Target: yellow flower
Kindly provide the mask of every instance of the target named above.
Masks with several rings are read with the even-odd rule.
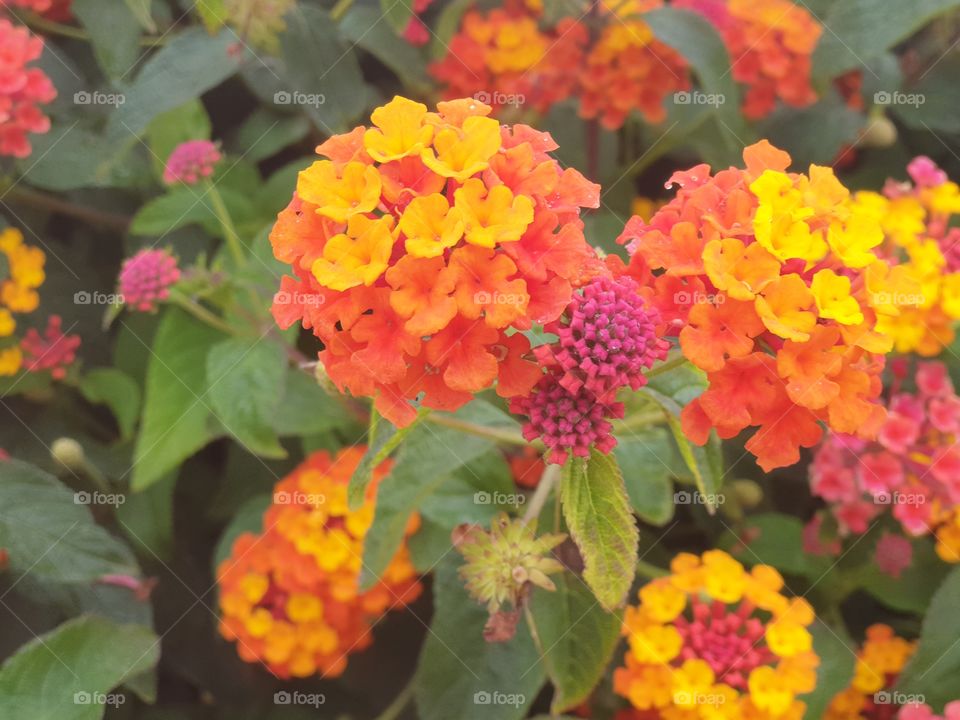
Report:
[[[639,594],[645,610],[651,619],[663,623],[672,621],[683,611],[686,605],[686,593],[678,588],[667,578],[662,578],[648,583],[642,587]]]
[[[635,658],[641,662],[650,663],[666,663],[675,658],[680,651],[683,641],[677,630],[672,626],[651,625],[631,632],[628,638],[628,643]]]
[[[489,161],[502,145],[499,122],[495,119],[479,116],[472,116],[465,119],[461,128],[447,127],[439,131],[435,136],[432,148],[425,148],[422,152],[422,159],[425,165],[439,175],[462,182],[489,167]]]
[[[689,659],[684,662],[680,668],[674,671],[673,676],[674,691],[673,696],[674,704],[679,707],[690,708],[696,708],[701,702],[701,697],[709,693],[714,681],[714,673],[709,664],[702,660],[696,659]]]
[[[747,582],[747,576],[742,564],[723,551],[713,550],[703,553],[703,562],[705,570],[706,590],[711,597],[726,603],[738,602],[742,598]]]
[[[363,284],[370,286],[386,271],[394,243],[394,236],[392,231],[393,217],[387,216],[374,220],[362,215],[354,215],[348,220],[347,233],[334,236],[324,245],[322,258],[318,258],[313,264],[311,270],[318,282],[325,287],[340,291]]]
[[[269,586],[269,582],[266,576],[259,574],[248,574],[240,581],[240,590],[247,601],[252,604],[258,603],[263,597]]]
[[[321,600],[314,595],[303,593],[294,593],[287,600],[285,609],[287,617],[296,624],[304,623],[318,619],[322,616],[323,606]]]
[[[797,257],[813,264],[827,254],[827,245],[820,231],[813,232],[805,221],[814,216],[814,210],[804,205],[802,193],[794,187],[791,178],[785,173],[767,170],[750,185],[750,190],[760,199],[753,221],[754,232],[757,242],[782,262]]]
[[[781,657],[791,657],[803,652],[807,652],[812,649],[812,636],[800,623],[778,620],[767,625],[765,636],[768,645],[773,652]]]
[[[757,242],[746,246],[737,238],[726,238],[712,240],[704,246],[703,255],[704,267],[708,276],[718,290],[723,291],[736,300],[752,301],[760,291],[780,276],[780,262]]]
[[[810,338],[809,334],[816,324],[816,314],[809,310],[815,305],[814,297],[798,274],[788,274],[781,277],[766,287],[761,295],[756,296],[755,305],[757,313],[768,330],[785,339],[804,342]]]
[[[884,238],[883,232],[879,224],[871,217],[865,213],[855,211],[846,222],[835,221],[830,224],[827,234],[827,241],[832,251],[846,267],[857,268],[866,267],[878,258],[871,250],[881,244]]]
[[[20,369],[22,365],[22,354],[19,346],[13,346],[4,349],[0,349],[0,376],[8,376],[16,374]]]
[[[856,299],[850,295],[851,282],[849,277],[838,275],[832,270],[824,269],[815,274],[812,281],[811,288],[820,317],[824,318],[833,319],[844,325],[856,325],[864,321],[864,316]]]
[[[748,681],[748,685],[752,702],[758,709],[766,711],[775,716],[779,716],[785,713],[790,707],[794,700],[794,693],[784,680],[773,667],[761,666],[751,672]]]
[[[451,208],[445,196],[438,193],[415,198],[406,207],[398,225],[400,231],[406,236],[405,247],[408,253],[416,257],[430,258],[442,255],[445,249],[454,247],[463,235],[464,223],[461,209]]]
[[[381,162],[388,162],[412,155],[419,155],[432,139],[434,128],[430,125],[424,125],[423,120],[427,113],[427,107],[420,103],[398,96],[386,104],[374,110],[371,116],[372,121],[379,129],[368,129],[364,135],[364,145],[369,155],[374,159]]]
[[[351,217],[374,210],[380,202],[382,183],[378,170],[374,167],[361,162],[353,161],[346,163],[339,172],[336,164],[329,160],[319,160],[298,175],[297,193],[302,200],[317,206],[316,213],[343,224]]]
[[[466,242],[485,248],[494,248],[498,243],[518,241],[533,219],[534,211],[532,199],[524,195],[514,196],[511,190],[503,185],[498,185],[488,190],[480,179],[468,179],[463,186],[455,191],[455,208],[461,212],[464,221]]]
[[[13,333],[16,327],[16,323],[11,313],[6,309],[0,307],[0,337],[8,337]]]

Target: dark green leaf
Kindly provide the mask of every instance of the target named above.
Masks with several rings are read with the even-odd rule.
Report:
[[[138,59],[140,51],[139,43],[141,28],[137,18],[127,6],[116,3],[115,0],[75,0],[71,5],[71,10],[90,34],[94,52],[101,67],[109,78],[119,80],[130,71]]]
[[[381,16],[387,20],[397,34],[402,33],[413,14],[413,5],[412,0],[380,0],[380,6]]]
[[[614,452],[623,474],[627,492],[634,510],[645,522],[662,526],[672,519],[675,511],[672,479],[683,466],[668,432],[662,428],[653,428],[640,432],[630,433],[628,439],[621,439]]]
[[[167,160],[174,149],[182,143],[191,140],[210,139],[212,130],[211,121],[200,99],[193,99],[182,105],[171,109],[158,115],[150,121],[146,131],[146,138],[156,176],[160,180],[165,169]]]
[[[818,720],[823,717],[826,709],[833,697],[847,687],[853,675],[856,653],[855,643],[848,637],[842,628],[838,630],[830,627],[818,619],[810,628],[813,637],[814,651],[820,659],[820,664],[817,669],[817,679],[815,691],[800,698],[807,704],[805,720]]]
[[[340,23],[340,32],[348,40],[370,53],[396,74],[404,86],[411,88],[425,88],[428,83],[425,64],[422,55],[415,47],[399,36],[390,26],[389,22],[372,7],[354,5]]]
[[[120,370],[113,368],[96,368],[84,374],[80,382],[79,390],[89,402],[107,405],[115,416],[123,438],[132,435],[136,421],[139,415],[141,398],[140,388],[134,380]]]

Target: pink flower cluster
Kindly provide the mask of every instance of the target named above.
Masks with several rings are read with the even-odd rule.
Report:
[[[942,519],[942,514],[960,503],[960,450],[954,445],[960,431],[960,402],[944,365],[936,362],[919,362],[915,374],[916,392],[899,392],[899,387],[908,371],[903,360],[894,363],[895,382],[888,405],[888,416],[875,441],[864,441],[848,435],[833,433],[817,449],[811,468],[810,480],[812,492],[828,502],[842,532],[864,533],[872,519],[888,507],[907,533],[914,536],[927,535]]]
[[[903,707],[900,711],[898,716],[898,720],[960,720],[960,701],[954,701],[949,703],[945,706],[943,715],[938,715],[927,704],[910,704]]]
[[[126,306],[137,311],[147,312],[155,310],[157,302],[165,300],[169,295],[169,288],[180,278],[180,271],[175,257],[165,250],[144,249],[124,261],[120,272],[118,290]]]
[[[38,104],[50,103],[56,96],[56,91],[48,76],[40,69],[26,67],[29,63],[39,58],[43,50],[43,40],[31,34],[27,28],[13,25],[9,20],[0,17],[0,156],[26,157],[32,152],[27,133],[47,133],[50,128],[49,118],[39,109]]]
[[[169,185],[180,183],[188,185],[195,185],[202,180],[213,176],[215,165],[223,158],[216,144],[207,140],[193,140],[182,143],[175,148],[167,161],[162,180]]]
[[[26,371],[31,373],[49,371],[54,379],[62,379],[66,374],[67,369],[74,361],[81,342],[80,336],[74,335],[65,335],[62,330],[62,319],[57,315],[51,315],[43,335],[33,328],[27,331],[20,344],[24,359],[23,363]]]
[[[430,36],[430,32],[427,26],[419,16],[428,9],[434,0],[413,0],[413,13],[402,35],[405,40],[409,43],[416,46],[422,46],[429,42]]]
[[[666,356],[670,344],[658,336],[659,313],[638,294],[638,285],[631,277],[600,276],[588,283],[573,299],[560,319],[547,324],[543,329],[558,336],[557,342],[535,348],[534,353],[547,372],[529,396],[514,398],[510,410],[529,416],[522,432],[529,441],[540,437],[551,451],[549,462],[564,464],[571,450],[575,456],[587,457],[591,446],[608,453],[616,444],[609,418],[623,418],[624,406],[615,400],[617,391],[626,386],[637,389],[647,381],[642,372]]]

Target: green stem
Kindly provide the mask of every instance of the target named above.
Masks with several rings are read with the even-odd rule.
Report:
[[[396,720],[405,708],[413,698],[415,687],[415,678],[411,680],[396,697],[391,703],[375,720]]]
[[[469,434],[487,438],[505,444],[523,446],[533,445],[538,447],[537,443],[530,443],[520,434],[510,430],[488,427],[464,421],[443,415],[432,415],[427,418],[428,422],[460,431]]]
[[[223,229],[228,247],[237,265],[242,268],[246,263],[246,258],[239,237],[228,210],[221,195],[212,182],[208,182],[207,191],[213,204],[215,213]]]
[[[524,514],[523,519],[526,524],[538,517],[546,501],[550,496],[560,476],[560,466],[553,464],[548,464],[545,469]]]
[[[644,373],[647,378],[654,377],[658,375],[669,371],[685,364],[689,361],[682,354],[678,354],[673,357],[653,367]]]
[[[330,18],[335,21],[339,21],[348,10],[352,7],[354,0],[338,0],[331,10],[330,13]]]
[[[655,579],[669,575],[668,571],[658,567],[641,559],[637,559],[636,567],[638,574],[649,579]]]
[[[661,425],[665,420],[665,416],[663,411],[658,409],[653,411],[639,413],[630,416],[622,420],[616,420],[612,421],[613,430],[615,434],[655,425]]]
[[[63,24],[35,14],[17,14],[19,20],[32,29],[41,31],[45,33],[92,43],[91,35],[82,29],[74,26]],[[166,44],[166,37],[142,36],[139,41],[141,46],[150,47],[158,47]]]
[[[213,313],[195,301],[175,290],[170,292],[169,301],[184,310],[202,322],[229,335],[238,335],[237,331],[217,315]]]

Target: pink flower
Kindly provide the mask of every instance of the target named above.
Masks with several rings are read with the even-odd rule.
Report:
[[[917,386],[922,394],[932,396],[951,396],[954,392],[953,384],[947,372],[946,366],[938,362],[923,362],[918,364],[916,375]]]
[[[119,292],[123,299],[123,303],[129,308],[140,311],[154,311],[158,301],[166,300],[169,295],[169,288],[180,278],[180,271],[177,266],[177,259],[165,250],[144,249],[123,262],[119,278]]]
[[[47,75],[40,69],[26,67],[28,63],[41,57],[44,42],[38,37],[32,36],[27,28],[15,26],[8,20],[0,18],[0,156],[27,157],[31,151],[31,145],[27,138],[27,133],[47,133],[50,128],[50,121],[36,105],[50,103],[56,96],[56,90]]]
[[[903,571],[911,565],[913,549],[910,542],[901,536],[890,533],[884,533],[878,542],[875,551],[875,560],[879,569],[884,573],[898,580]]]
[[[947,182],[948,178],[945,172],[939,168],[933,160],[926,156],[918,156],[911,161],[907,167],[907,171],[911,178],[917,186],[924,187],[935,187]]]
[[[30,328],[21,341],[21,348],[24,358],[24,367],[27,372],[40,372],[49,370],[54,379],[61,379],[65,377],[67,368],[74,362],[81,340],[79,336],[63,334],[61,317],[52,314],[48,319],[48,325],[42,337],[36,329]]]
[[[904,480],[904,474],[901,461],[894,455],[886,451],[867,454],[861,457],[861,463],[858,469],[858,475],[862,489],[873,494],[892,491],[900,486]]]
[[[877,441],[889,450],[897,454],[905,454],[910,446],[916,441],[919,435],[919,425],[915,420],[891,410],[878,435]]]
[[[857,501],[842,505],[835,510],[836,518],[842,529],[846,530],[855,534],[861,534],[866,532],[870,522],[878,512],[878,507],[871,502],[863,501]]]
[[[180,183],[195,185],[203,179],[213,176],[215,166],[222,158],[220,151],[213,142],[206,140],[194,140],[182,143],[175,148],[167,161],[163,176],[164,182],[169,185]]]

